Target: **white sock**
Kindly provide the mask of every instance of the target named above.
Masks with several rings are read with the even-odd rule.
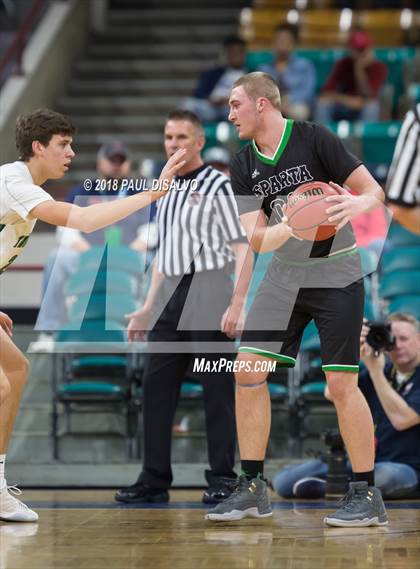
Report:
[[[4,480],[4,475],[6,458],[6,454],[0,454],[0,489],[2,485]]]

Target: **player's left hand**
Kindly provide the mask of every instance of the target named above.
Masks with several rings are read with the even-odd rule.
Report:
[[[367,208],[364,198],[359,195],[355,196],[339,185],[333,182],[329,182],[329,185],[338,191],[340,195],[326,197],[325,202],[340,202],[325,210],[329,216],[328,221],[332,223],[336,222],[337,230],[339,230],[352,219],[365,212]]]
[[[234,303],[229,305],[222,317],[221,322],[221,331],[226,334],[229,338],[233,339],[239,336],[243,330],[245,321],[245,314],[244,309],[242,305]]]

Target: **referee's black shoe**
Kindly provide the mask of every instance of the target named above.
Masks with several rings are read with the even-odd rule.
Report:
[[[149,487],[139,480],[138,482],[128,487],[117,490],[115,497],[115,501],[126,503],[165,503],[169,502],[169,492],[165,489],[158,489]]]
[[[202,499],[203,503],[210,504],[216,504],[222,502],[230,496],[237,484],[237,478],[232,478],[215,476],[207,470],[205,474],[209,485],[207,489],[204,491]]]

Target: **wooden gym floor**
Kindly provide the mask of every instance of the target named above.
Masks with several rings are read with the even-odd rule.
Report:
[[[64,568],[97,569],[292,569],[420,569],[420,501],[397,501],[388,503],[389,526],[378,528],[345,529],[324,527],[322,519],[332,505],[323,501],[300,502],[282,501],[273,496],[274,514],[272,518],[261,520],[246,519],[240,522],[216,523],[205,521],[200,491],[172,491],[170,505],[125,507],[113,502],[113,491],[62,491],[39,490],[24,492],[24,501],[40,512],[39,524],[8,524],[0,522],[0,569],[60,569]]]

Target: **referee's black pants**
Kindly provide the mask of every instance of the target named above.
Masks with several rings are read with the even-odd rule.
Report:
[[[166,277],[159,290],[154,309],[160,315],[148,336],[149,342],[165,343],[182,342],[197,348],[196,352],[180,353],[149,353],[146,358],[143,380],[144,459],[142,472],[139,479],[152,488],[169,488],[173,479],[171,465],[171,444],[173,423],[182,383],[194,359],[204,357],[211,361],[219,361],[220,357],[233,359],[234,346],[231,340],[220,331],[220,322],[223,314],[230,302],[232,291],[232,283],[228,275],[221,271],[208,271],[203,273],[195,273],[193,287],[191,274],[184,276],[176,287],[173,277]],[[203,393],[210,473],[206,473],[207,480],[222,476],[234,478],[236,431],[234,401],[234,379],[232,373],[221,371],[217,373],[203,373],[198,377],[203,387]],[[231,353],[200,353],[199,346],[206,342],[231,342]],[[211,319],[210,330],[178,330],[181,313],[191,326],[194,321]],[[204,303],[211,308],[211,317],[202,311]]]

